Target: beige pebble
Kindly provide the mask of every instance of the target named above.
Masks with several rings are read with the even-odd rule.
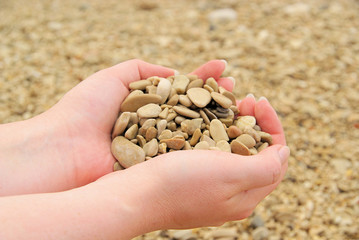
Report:
[[[158,146],[158,152],[163,154],[164,153],[168,152],[167,151],[167,144],[165,143],[160,143]]]
[[[164,103],[167,99],[171,91],[171,83],[168,79],[164,78],[160,78],[160,80],[157,87],[157,90],[156,94],[161,96],[162,98],[161,104],[162,103]]]
[[[221,94],[226,97],[232,101],[232,105],[236,106],[236,99],[233,93],[226,90],[224,90]]]
[[[158,144],[157,139],[153,138],[155,139],[153,139],[145,144],[143,147],[144,153],[145,151],[146,156],[152,157],[156,155],[158,152]]]
[[[139,143],[137,142],[139,141],[135,138],[136,139],[131,139],[130,141],[135,144]]]
[[[217,119],[213,119],[210,124],[210,134],[213,139],[217,142],[217,141],[224,140],[228,141],[229,139],[225,129],[222,123],[222,122]]]
[[[182,122],[181,125],[181,129],[182,131],[187,133],[188,135],[192,135],[196,129],[200,129],[203,122],[203,119],[201,118],[196,118],[194,119],[188,120],[188,119]]]
[[[220,149],[221,151],[230,152],[231,152],[231,147],[229,143],[227,142],[229,141],[221,140],[216,143],[216,147]]]
[[[256,148],[252,147],[253,148],[249,148],[249,152],[250,150],[251,155],[255,155],[259,153],[258,152]]]
[[[136,138],[138,142],[138,143],[142,148],[146,143],[146,142],[145,138],[141,135],[137,135]]]
[[[260,126],[256,124],[253,128],[253,129],[257,131],[261,131],[261,127]]]
[[[188,74],[186,75],[189,80],[192,81],[197,80],[198,79],[198,75],[192,74]]]
[[[126,131],[124,136],[128,139],[130,140],[134,139],[137,135],[138,131],[138,126],[139,125],[135,124],[133,125]]]
[[[203,108],[203,110],[209,119],[210,121],[214,119],[217,119],[216,115],[207,108]]]
[[[229,126],[227,130],[228,137],[231,139],[235,138],[242,134],[242,132],[237,126],[231,125],[233,126]]]
[[[143,94],[141,95],[129,96],[125,99],[121,105],[121,111],[124,112],[128,111],[129,112],[135,112],[141,107],[150,103],[157,104],[161,103],[162,97],[156,94]]]
[[[130,120],[130,113],[128,112],[123,112],[119,117],[116,122],[113,130],[112,137],[112,138],[116,138],[115,137],[122,134],[128,125],[128,124]]]
[[[271,134],[261,131],[257,131],[257,132],[261,138],[262,143],[263,142],[267,142],[270,146],[272,144],[273,140]]]
[[[158,121],[156,125],[157,131],[158,129],[157,136],[161,136],[159,135],[166,129],[167,125],[167,121],[163,119],[159,121]]]
[[[172,96],[167,103],[169,105],[173,106],[177,105],[177,104],[179,100],[179,96],[180,95],[176,94]]]
[[[173,112],[171,113],[169,113],[166,119],[167,122],[169,122],[176,118],[178,116],[177,113]]]
[[[187,107],[191,107],[192,106],[192,102],[187,95],[179,95],[179,103]]]
[[[192,148],[189,142],[187,141],[186,141],[184,146],[183,149],[184,150],[192,150]]]
[[[178,136],[182,137],[186,139],[188,139],[188,134],[179,130],[177,130],[172,133],[173,134],[173,138]]]
[[[209,147],[209,143],[205,141],[200,141],[202,142],[197,143],[193,149],[196,150],[208,150],[210,146]]]
[[[132,112],[131,111],[130,116],[129,126],[132,126],[134,124],[138,124],[139,120],[138,116],[136,112]]]
[[[256,125],[256,121],[255,117],[251,116],[243,116],[239,118],[238,121],[242,123],[246,126],[248,126],[252,128]]]
[[[268,142],[265,142],[259,146],[257,150],[259,151],[257,152],[260,152],[269,146]]]
[[[230,145],[231,145],[231,152],[236,154],[243,155],[247,156],[251,154],[248,148],[242,143],[236,140],[233,140]]]
[[[209,125],[210,124],[210,120],[206,114],[203,110],[199,110],[200,116],[202,119],[203,117],[204,123]]]
[[[159,142],[164,143],[162,142],[166,143],[168,148],[178,150],[182,149],[184,146],[185,142],[184,138],[180,138],[176,137],[174,138],[168,139],[164,139]]]
[[[178,75],[174,77],[174,80],[172,86],[176,91],[179,94],[184,94],[186,91],[188,85],[190,81],[185,75]]]
[[[209,93],[215,92],[214,91],[214,89],[207,84],[204,84],[203,89],[207,90]]]
[[[169,112],[169,108],[167,106],[166,109],[165,107],[159,115],[160,118],[165,119],[167,118]]]
[[[192,88],[187,91],[187,95],[194,105],[200,108],[202,108],[206,106],[211,100],[211,96],[209,92],[202,88]]]
[[[154,127],[156,124],[156,120],[154,119],[146,119],[141,126],[142,126],[142,128],[146,130],[150,127]]]
[[[141,80],[133,82],[132,81],[129,85],[129,88],[132,90],[145,90],[147,86],[152,85],[152,82],[149,80]]]
[[[201,138],[201,141],[204,141],[208,143],[210,147],[214,147],[216,146],[216,142],[210,137],[206,135],[203,134]]]
[[[233,106],[230,106],[229,110],[230,108],[233,112],[235,116],[236,115],[239,114],[239,110],[237,106],[236,105],[231,105]]]
[[[209,239],[215,239],[230,238],[228,237],[234,238],[238,238],[239,234],[238,235],[237,229],[236,227],[232,227],[230,228],[218,228],[212,231],[206,236],[208,240]]]
[[[176,131],[177,130],[177,126],[175,122],[173,121],[167,123],[167,128],[172,131]]]
[[[179,114],[186,117],[193,118],[199,118],[200,116],[201,115],[197,112],[183,106],[174,106],[173,109],[175,111]]]
[[[191,139],[189,143],[190,143],[191,146],[195,146],[202,135],[201,131],[198,127],[194,132]]]
[[[228,127],[232,126],[233,122],[233,118],[219,118],[220,121],[227,127]]]
[[[146,88],[146,93],[151,94],[157,94],[157,87],[152,85],[148,86]]]
[[[175,123],[179,125],[184,121],[187,119],[181,116],[176,116],[175,120],[174,118]]]
[[[203,131],[202,135],[205,135],[209,137],[210,135],[209,130],[204,130],[206,131]]]
[[[244,133],[251,135],[254,138],[256,142],[260,142],[261,141],[261,137],[257,131],[252,128],[248,126],[245,126],[243,130],[243,134]]]
[[[236,139],[236,140],[241,142],[249,148],[251,148],[255,146],[256,145],[256,141],[255,140],[251,135],[247,134],[243,134],[239,136]]]
[[[175,95],[178,93],[177,92],[172,86],[169,97],[167,98],[170,99]]]
[[[163,130],[163,131],[158,138],[159,140],[168,139],[172,138],[173,134],[172,131],[171,131],[167,129]]]
[[[158,86],[159,83],[161,79],[162,78],[157,76],[154,76],[147,78],[147,80],[151,81],[154,86]]]
[[[221,149],[217,147],[209,147],[209,150],[212,150],[221,151]]]
[[[140,118],[157,118],[161,112],[162,111],[161,108],[158,104],[150,103],[141,107],[137,110],[137,113]]]
[[[151,127],[147,129],[145,136],[145,138],[147,142],[157,137],[157,132],[158,132],[156,128],[155,127]]]
[[[187,91],[192,88],[202,88],[204,83],[202,79],[197,79],[192,81],[191,81],[188,86],[187,89]]]
[[[149,160],[153,157],[146,156],[145,159],[145,161]]]
[[[145,93],[143,91],[139,90],[133,90],[135,91],[131,91],[127,97],[127,98],[130,97],[135,96],[142,95]]]
[[[232,101],[228,98],[221,94],[216,92],[213,92],[212,91],[211,96],[216,103],[217,103],[224,108],[228,108],[232,105]]]
[[[214,92],[218,92],[218,84],[216,80],[212,77],[211,77],[207,79],[205,83],[206,84],[212,88]]]
[[[114,156],[119,162],[123,167],[128,168],[136,164],[143,162],[145,159],[145,153],[143,149],[140,146],[136,145],[125,138],[126,137],[119,136],[112,141],[111,147],[111,151]]]
[[[125,169],[125,168],[122,167],[118,161],[116,161],[113,166],[113,171],[117,171]]]

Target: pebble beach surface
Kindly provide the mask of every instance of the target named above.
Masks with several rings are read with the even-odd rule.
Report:
[[[245,220],[227,223],[219,228],[205,228],[190,230],[168,230],[149,233],[136,239],[271,239],[359,239],[359,147],[359,13],[359,2],[354,0],[318,1],[303,0],[243,1],[226,0],[212,1],[144,1],[136,0],[80,1],[0,0],[0,122],[4,123],[30,118],[48,109],[60,99],[68,90],[94,72],[129,59],[136,58],[174,68],[184,74],[211,59],[227,59],[228,65],[225,75],[236,78],[235,95],[239,100],[251,92],[257,97],[265,95],[277,111],[282,122],[291,152],[288,171],[285,179],[273,193],[260,203],[251,217]],[[186,103],[184,98],[178,101]]]

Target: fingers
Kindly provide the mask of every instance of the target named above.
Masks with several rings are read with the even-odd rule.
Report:
[[[191,73],[189,74],[193,74],[196,75],[201,79],[205,80],[209,78],[210,77],[212,77],[217,80],[217,78],[218,80],[225,69],[227,64],[226,63],[225,61],[219,60],[212,60],[204,64]]]
[[[256,101],[253,95],[254,94],[249,94],[239,103],[239,107],[240,115],[244,116],[247,115],[254,116],[255,114],[254,108],[256,103]]]
[[[217,81],[218,85],[223,87],[227,90],[231,92],[232,92],[233,89],[235,84],[235,81],[233,77],[222,77],[224,78],[219,78]]]

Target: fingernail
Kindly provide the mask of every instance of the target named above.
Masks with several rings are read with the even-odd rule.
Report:
[[[234,78],[232,77],[226,77],[229,79],[233,82],[233,87],[235,87],[235,82],[236,82]]]
[[[175,76],[179,75],[179,71],[175,70],[174,71],[174,76]]]
[[[246,97],[252,98],[255,99],[255,96],[251,93],[249,93]]]
[[[280,148],[278,153],[279,155],[280,161],[282,165],[286,162],[290,154],[290,150],[288,146],[284,146]]]
[[[268,102],[268,99],[266,97],[262,96],[261,96],[258,101],[259,101],[263,100]]]
[[[228,64],[226,60],[223,59],[221,60],[220,61],[224,62],[225,66],[225,70],[226,69]]]

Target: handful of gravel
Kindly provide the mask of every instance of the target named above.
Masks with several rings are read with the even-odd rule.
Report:
[[[154,77],[134,82],[129,85],[131,91],[121,106],[121,113],[115,124],[112,135],[113,140],[111,147],[112,154],[119,161],[114,164],[114,170],[126,168],[149,159],[158,155],[177,150],[187,150],[196,149],[224,151],[242,155],[254,155],[272,144],[272,139],[271,135],[261,130],[253,116],[238,116],[239,112],[234,95],[218,85],[214,78],[208,78],[205,82],[194,75],[178,75],[166,78]]]

